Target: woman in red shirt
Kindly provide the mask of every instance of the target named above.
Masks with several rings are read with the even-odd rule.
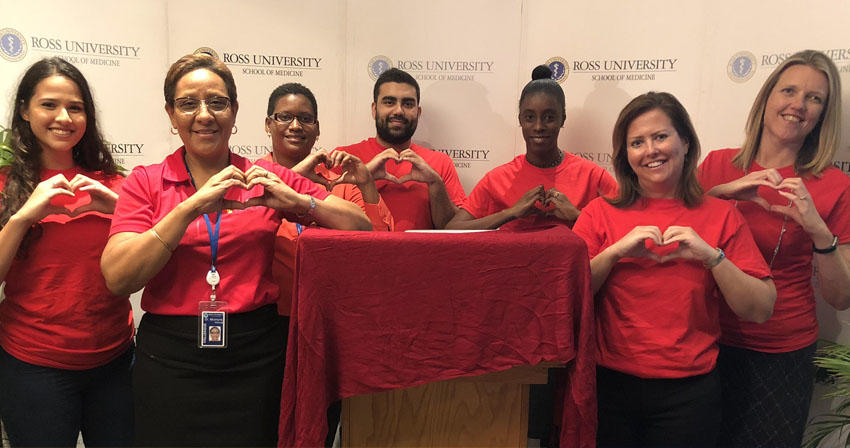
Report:
[[[0,173],[3,189],[0,217],[0,280],[5,281],[5,299],[0,304],[0,412],[12,446],[75,446],[80,431],[87,446],[127,446],[132,443],[133,423],[130,371],[133,358],[133,316],[127,293],[113,294],[107,288],[98,265],[106,241],[122,178],[100,134],[93,99],[87,82],[78,69],[59,57],[37,61],[24,73],[17,90],[11,127],[14,158],[10,166]]]
[[[358,205],[370,220],[375,231],[393,231],[394,223],[391,213],[379,194],[370,171],[358,157],[341,151],[335,151],[329,154],[323,150],[312,151],[320,133],[316,98],[310,89],[298,83],[285,83],[274,89],[269,97],[265,125],[266,132],[272,141],[273,152],[267,155],[264,160],[286,167],[328,188],[331,194]],[[305,228],[301,224],[284,220],[276,233],[273,275],[280,288],[278,310],[282,316],[289,316],[293,284],[296,239]],[[329,170],[337,166],[345,172],[340,175]]]
[[[565,98],[563,90],[558,83],[551,79],[552,72],[546,65],[540,65],[533,70],[532,79],[523,89],[520,96],[518,117],[526,147],[526,154],[516,157],[511,161],[492,170],[480,181],[447,226],[450,229],[493,229],[517,218],[541,219],[545,223],[553,222],[572,225],[585,205],[598,196],[610,196],[616,193],[616,182],[606,170],[592,162],[559,149],[558,138],[565,121]]]
[[[327,227],[355,230],[372,228],[367,218],[355,204],[330,196],[323,188],[285,168],[262,160],[254,164],[230,151],[229,137],[236,132],[237,94],[232,74],[224,63],[208,55],[184,55],[169,68],[164,84],[165,108],[175,132],[184,144],[159,164],[135,168],[124,184],[101,265],[108,287],[123,294],[144,288],[141,305],[146,312],[139,324],[137,358],[133,374],[137,446],[269,446],[276,445],[286,328],[282,326],[275,307],[278,294],[271,272],[275,233],[282,218],[305,223],[315,221]]]
[[[668,93],[649,92],[632,100],[619,114],[613,133],[613,165],[619,181],[619,195],[613,199],[597,198],[584,208],[573,230],[586,241],[591,259],[591,282],[597,304],[597,383],[599,418],[598,446],[714,447],[720,420],[719,384],[715,372],[720,329],[718,312],[722,301],[744,319],[761,323],[770,317],[776,293],[768,270],[739,212],[729,203],[703,195],[695,175],[701,147],[688,114],[676,98]]]
[[[821,297],[833,308],[841,310],[850,307],[850,179],[831,164],[841,140],[841,89],[839,72],[829,57],[819,51],[807,50],[790,55],[773,71],[759,91],[748,116],[745,139],[741,148],[711,151],[700,166],[700,180],[709,195],[724,199],[738,208],[746,220],[776,282],[777,300],[772,318],[761,326],[742,321],[727,309],[721,309],[722,338],[718,367],[723,389],[723,421],[720,445],[726,447],[799,447],[802,441],[814,384],[812,361],[818,336],[815,284]]]

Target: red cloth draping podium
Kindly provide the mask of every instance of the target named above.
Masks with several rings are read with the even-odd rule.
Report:
[[[279,446],[322,446],[327,429],[326,409],[332,401],[352,396],[421,385],[426,383],[502,371],[518,366],[552,362],[568,363],[561,440],[561,447],[591,447],[595,445],[596,414],[592,298],[589,281],[589,262],[584,243],[563,225],[544,229],[453,234],[418,233],[350,232],[310,229],[299,238],[289,342],[283,386]]]

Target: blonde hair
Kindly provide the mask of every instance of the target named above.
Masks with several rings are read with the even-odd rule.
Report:
[[[795,171],[802,176],[811,174],[818,176],[831,165],[837,148],[840,143],[841,103],[841,86],[839,73],[833,61],[822,52],[814,50],[804,50],[789,56],[773,71],[758,92],[748,116],[745,131],[745,139],[740,150],[731,162],[737,167],[746,170],[750,168],[757,155],[761,141],[766,104],[781,75],[787,68],[797,65],[805,65],[824,73],[828,80],[829,90],[824,110],[818,123],[806,137],[795,161]]]

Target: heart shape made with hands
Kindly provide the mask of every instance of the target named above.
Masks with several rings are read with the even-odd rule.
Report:
[[[555,188],[554,187],[544,191],[546,195],[547,195],[546,199],[541,201],[542,200],[535,201],[534,208],[538,209],[543,215],[556,209],[556,205],[553,203],[554,199],[548,196]]]
[[[49,202],[50,205],[62,208],[66,210],[68,215],[71,215],[76,209],[89,204],[92,202],[91,196],[86,190],[82,190],[79,188],[72,190],[73,196],[62,194],[54,196]]]
[[[399,184],[403,183],[398,180],[405,175],[409,174],[412,170],[413,167],[411,161],[403,160],[397,153],[394,158],[388,159],[385,165],[385,169],[388,175],[393,176],[388,179],[382,179],[390,182]],[[389,172],[394,170],[395,174]],[[395,165],[390,165],[391,162]]]
[[[660,260],[664,260],[664,258],[678,249],[679,245],[679,241],[673,242],[662,242],[660,245],[655,243],[652,239],[645,239],[645,248],[659,257]]]
[[[247,188],[247,189],[241,186],[236,186],[230,187],[224,195],[224,199],[226,200],[244,204],[251,199],[257,197],[261,197],[265,194],[264,186],[260,185],[254,185]]]
[[[539,201],[535,201],[534,207],[542,213],[544,214],[555,209],[556,208],[554,204],[550,201],[543,201],[537,200]]]

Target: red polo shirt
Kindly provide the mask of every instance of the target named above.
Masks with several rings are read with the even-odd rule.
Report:
[[[234,313],[250,311],[277,301],[278,289],[272,278],[272,267],[275,233],[280,224],[282,215],[276,210],[264,207],[253,207],[243,210],[226,210],[222,215],[216,268],[222,277],[217,292],[218,299],[228,302],[228,311]],[[201,215],[189,225],[170,259],[160,272],[149,281],[144,290],[141,305],[146,312],[169,315],[198,315],[198,301],[208,300],[211,288],[206,282],[206,275],[211,266],[210,239],[204,219]],[[196,191],[191,183],[183,159],[184,148],[180,148],[159,164],[135,168],[126,181],[115,211],[110,236],[122,232],[145,232]],[[260,160],[256,163],[273,172],[297,192],[324,199],[330,194],[323,188],[281,166]],[[231,153],[231,164],[244,171],[252,165],[249,160]],[[250,191],[239,189],[228,193],[228,197],[243,201],[257,194]],[[211,214],[211,223],[215,226],[215,214]]]

